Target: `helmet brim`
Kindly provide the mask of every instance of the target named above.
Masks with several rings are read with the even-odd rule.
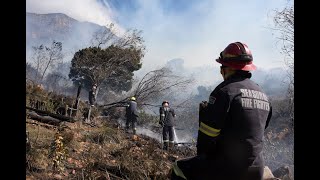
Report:
[[[227,66],[237,70],[250,71],[256,70],[257,68],[253,63],[247,64],[241,64],[229,62],[222,61],[221,59],[216,59],[217,62],[225,66]]]

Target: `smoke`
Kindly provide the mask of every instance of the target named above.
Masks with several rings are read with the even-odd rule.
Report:
[[[294,132],[293,128],[285,122],[288,117],[272,117],[269,127],[265,132],[264,141],[263,155],[266,165],[273,171],[279,168],[284,166],[288,166],[291,172],[294,173]]]
[[[135,128],[137,128],[137,132],[135,133],[145,135],[154,139],[161,143],[162,140],[162,130],[160,126],[157,128],[157,132],[151,130],[151,129],[155,129],[153,125],[149,124],[144,124],[143,126],[139,126],[139,125]],[[195,140],[195,136],[193,136],[188,132],[184,129],[178,128],[174,128],[174,140],[176,143],[183,142],[192,142]],[[120,118],[116,120],[121,127],[125,127],[125,119]]]
[[[81,49],[89,46],[94,32],[103,27],[95,24],[85,23],[79,22],[69,17],[62,14],[56,14],[44,15],[40,14],[28,13],[26,19],[26,28],[27,40],[26,49],[27,61],[31,61],[31,57],[33,53],[31,46],[39,47],[42,43],[45,46],[50,46],[53,40],[60,42],[62,42],[62,52],[64,56],[64,62],[70,62],[75,52]]]
[[[161,133],[157,133],[150,130],[150,128],[145,127],[137,126],[137,134],[142,134],[150,137],[157,140],[157,141],[161,142],[162,136],[162,134]]]
[[[130,0],[129,5],[115,1],[101,0],[83,0],[79,1],[73,0],[42,1],[38,0],[27,0],[26,12],[45,13],[63,13],[77,20],[92,22],[101,25],[105,25],[114,22],[117,29],[121,30],[120,24],[127,27],[137,28],[143,30],[143,36],[146,41],[147,50],[142,69],[136,73],[136,75],[143,74],[161,64],[166,66],[175,67],[174,72],[187,76],[195,77],[196,81],[193,87],[196,87],[201,85],[210,86],[222,81],[217,63],[212,61],[225,46],[232,41],[238,40],[242,40],[246,42],[254,53],[255,62],[260,67],[268,67],[277,66],[282,59],[275,47],[271,37],[271,32],[265,28],[270,18],[267,18],[268,12],[277,7],[283,6],[284,2],[269,2],[260,7],[256,2],[235,4],[238,5],[230,7],[227,1],[222,3],[218,2],[206,1],[199,2],[193,1],[186,3],[178,1],[179,6],[166,1],[145,1],[141,0],[132,2]],[[65,56],[65,61],[70,61],[74,53],[78,50],[87,46],[91,35],[90,31],[82,26],[77,28],[73,28],[71,36],[67,38],[63,44],[63,49],[69,53]],[[231,13],[237,14],[237,16],[230,15],[230,17],[246,17],[253,14],[257,15],[255,21],[251,18],[241,18],[248,20],[248,23],[254,21],[258,26],[251,25],[243,27],[243,21],[231,20],[235,23],[223,23],[232,19],[225,15],[226,9]],[[243,5],[245,10],[250,7],[256,7],[261,10],[253,12],[244,11],[238,12]],[[237,34],[231,29],[238,29]],[[266,84],[268,88],[273,84]],[[238,39],[240,34],[243,39]],[[191,89],[194,93],[196,88]],[[235,9],[232,7],[240,7]]]
[[[196,67],[211,64],[223,49],[231,42],[240,41],[247,43],[253,54],[258,67],[276,67],[280,65],[283,57],[275,45],[276,39],[270,29],[270,18],[267,14],[274,9],[284,7],[287,2],[286,0],[276,0],[260,2],[251,0],[243,2],[233,1],[228,0],[224,1],[214,1],[210,0],[194,1],[181,1],[154,0],[152,1],[144,0],[131,1],[135,8],[121,8],[115,9],[120,13],[117,17],[120,23],[127,27],[142,29],[146,40],[146,46],[148,50],[145,57],[145,66],[163,65],[168,59],[181,58],[185,60],[187,67]],[[243,10],[245,9],[251,9],[251,11]]]
[[[52,27],[51,21],[46,24],[42,24],[42,18],[35,22],[30,21],[27,17],[26,28],[27,35],[38,36],[36,41],[33,39],[27,36],[27,48],[26,46],[27,61],[30,61],[30,56],[32,55],[31,46],[38,46],[42,44],[50,44],[52,39],[63,43],[63,51],[65,55],[64,61],[70,61],[76,51],[83,48],[90,46],[90,41],[94,31],[112,23],[114,24],[113,32],[120,37],[125,31],[125,29],[115,21],[114,13],[107,1],[85,0],[57,0],[53,1],[49,0],[26,0],[26,12],[41,14],[60,13],[67,15],[71,22],[70,27],[66,27],[63,31],[70,31],[67,33],[55,32],[57,27]],[[63,25],[64,21],[61,21],[59,25]],[[38,34],[33,34],[35,30]]]
[[[140,134],[142,134],[152,138],[160,142],[162,137],[162,134],[160,133],[151,131],[152,127],[151,129],[150,125],[145,125],[147,126],[137,126],[136,129],[137,127],[137,132],[135,133]],[[117,119],[118,124],[122,127],[126,127],[125,120],[126,122],[126,120],[122,118],[118,118],[120,119]]]
[[[184,77],[189,77],[194,79],[194,83],[189,86],[183,93],[184,94],[179,93],[182,99],[187,99],[191,94],[195,94],[199,97],[207,96],[207,91],[211,92],[217,85],[223,81],[223,79],[220,73],[220,69],[218,66],[208,65],[201,66],[195,67],[187,67],[185,64],[185,60],[180,58],[176,58],[174,59],[168,60],[164,66],[172,70],[173,74]],[[265,69],[261,68],[252,72],[252,80],[259,84],[265,91],[267,95],[274,96],[283,96],[286,92],[288,85],[286,81],[287,76],[286,69],[279,67],[275,68]],[[144,67],[135,73],[137,79],[141,79],[150,69]],[[208,90],[206,91],[199,92],[199,87],[208,88]],[[204,92],[206,94],[200,94]]]
[[[99,2],[95,0],[53,0],[55,1],[47,0],[26,0],[26,11],[31,12],[43,14],[50,13],[62,13],[67,15],[79,21],[86,21],[98,24],[102,26],[112,23],[114,23],[116,28],[123,32],[123,28],[119,24],[115,22],[114,18],[114,13],[110,7],[107,1]]]
[[[174,128],[175,136],[175,142],[179,143],[183,143],[187,142],[188,143],[192,143],[194,142],[196,138],[196,134],[195,133],[191,133],[188,131],[186,131],[187,129]]]
[[[174,139],[175,143],[179,143],[184,142],[191,143],[196,139],[190,135],[191,134],[187,132],[183,132],[183,130],[177,130],[175,127],[174,130]],[[161,142],[162,138],[162,131],[159,133],[154,132],[150,130],[150,127],[147,127],[137,126],[137,134],[142,134],[148,136],[157,140],[160,142]]]

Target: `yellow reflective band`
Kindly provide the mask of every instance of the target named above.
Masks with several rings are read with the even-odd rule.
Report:
[[[199,130],[205,134],[209,136],[214,137],[218,136],[220,134],[220,130],[222,129],[216,129],[211,127],[207,125],[202,122],[201,121]]]
[[[187,180],[187,179],[184,175],[181,169],[178,167],[177,162],[176,160],[175,163],[173,165],[173,169],[175,174],[180,177]]]

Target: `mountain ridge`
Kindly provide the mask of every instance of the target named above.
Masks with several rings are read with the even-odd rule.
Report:
[[[63,46],[63,49],[69,50],[72,49],[80,49],[89,46],[94,32],[101,29],[106,27],[90,22],[86,21],[79,21],[65,14],[61,13],[52,13],[40,14],[36,13],[26,12],[26,45],[27,53],[30,52],[32,46],[38,46],[42,44],[46,45],[50,45],[54,39],[56,41],[62,42]]]

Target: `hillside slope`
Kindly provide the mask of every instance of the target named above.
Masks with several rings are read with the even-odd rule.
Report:
[[[172,164],[176,159],[194,155],[196,149],[188,147],[175,147],[170,153],[161,149],[161,144],[156,140],[143,135],[134,135],[126,133],[114,120],[106,118],[97,118],[95,121],[96,126],[92,127],[86,124],[80,122],[72,123],[65,123],[59,128],[27,119],[27,128],[31,145],[31,149],[27,153],[27,166],[26,164],[27,179],[99,179],[166,179]],[[54,169],[54,160],[53,155],[61,157],[60,162]],[[62,137],[63,148],[58,148],[55,144],[60,137]]]

